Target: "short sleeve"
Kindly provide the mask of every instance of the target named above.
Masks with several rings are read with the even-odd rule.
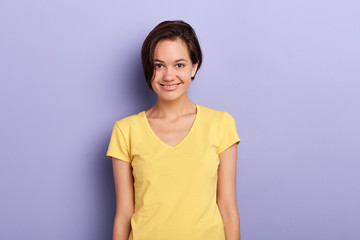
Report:
[[[129,147],[129,137],[127,133],[122,130],[118,124],[116,121],[113,127],[112,133],[106,155],[108,158],[114,157],[127,162],[131,162]]]
[[[218,150],[218,154],[219,154],[231,146],[235,143],[239,144],[240,140],[240,139],[237,133],[235,120],[234,119],[229,113],[225,112],[224,113],[223,118],[220,126],[219,133],[220,141]]]

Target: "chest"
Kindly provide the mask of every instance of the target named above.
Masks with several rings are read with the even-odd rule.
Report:
[[[201,121],[201,118],[196,118],[193,116],[182,121],[172,122],[147,120],[144,116],[142,125],[132,128],[129,138],[130,144],[133,172],[135,179],[139,185],[145,181],[151,182],[156,181],[155,185],[164,180],[179,182],[194,178],[189,178],[190,175],[198,177],[202,179],[208,179],[216,176],[219,160],[217,152],[219,144],[216,128],[216,122],[210,121]]]
[[[175,146],[168,146],[156,140],[152,134],[146,134],[140,139],[133,140],[132,147],[132,163],[134,179],[137,184],[142,184],[146,182],[159,186],[162,182],[191,184],[189,181],[196,179],[211,179],[216,176],[219,162],[219,157],[217,153],[217,146],[216,142],[211,140],[206,134],[199,134],[198,129],[194,129],[186,140]]]

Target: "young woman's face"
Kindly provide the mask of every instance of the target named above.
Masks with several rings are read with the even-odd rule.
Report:
[[[186,43],[182,40],[178,39],[179,40],[163,40],[157,43],[154,53],[154,75],[152,81],[152,88],[157,93],[158,97],[168,101],[172,101],[178,99],[187,95],[187,90],[191,81],[191,77],[195,75],[197,66],[197,64],[192,64]]]

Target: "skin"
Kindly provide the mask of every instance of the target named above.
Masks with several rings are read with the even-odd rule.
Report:
[[[187,47],[186,43],[179,39],[177,40],[163,40],[159,42],[155,48],[154,56],[155,68],[154,75],[152,81],[152,87],[157,95],[157,101],[155,105],[145,112],[149,123],[155,134],[166,144],[174,146],[184,139],[191,128],[196,116],[196,105],[189,100],[187,91],[191,83],[191,77],[195,75],[198,64],[192,64]],[[239,218],[236,200],[236,175],[237,145],[235,144],[219,154],[220,162],[218,169],[217,202],[224,225],[226,240],[240,240],[240,229]],[[116,193],[116,211],[113,232],[113,240],[127,240],[131,229],[130,221],[131,217],[134,212],[134,195],[132,169],[130,163],[114,158],[112,159]],[[172,85],[179,84],[175,91],[168,91],[163,88],[163,85]]]

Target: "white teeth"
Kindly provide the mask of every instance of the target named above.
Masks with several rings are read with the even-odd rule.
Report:
[[[179,84],[175,84],[171,85],[162,85],[165,87],[173,87],[178,85]]]

